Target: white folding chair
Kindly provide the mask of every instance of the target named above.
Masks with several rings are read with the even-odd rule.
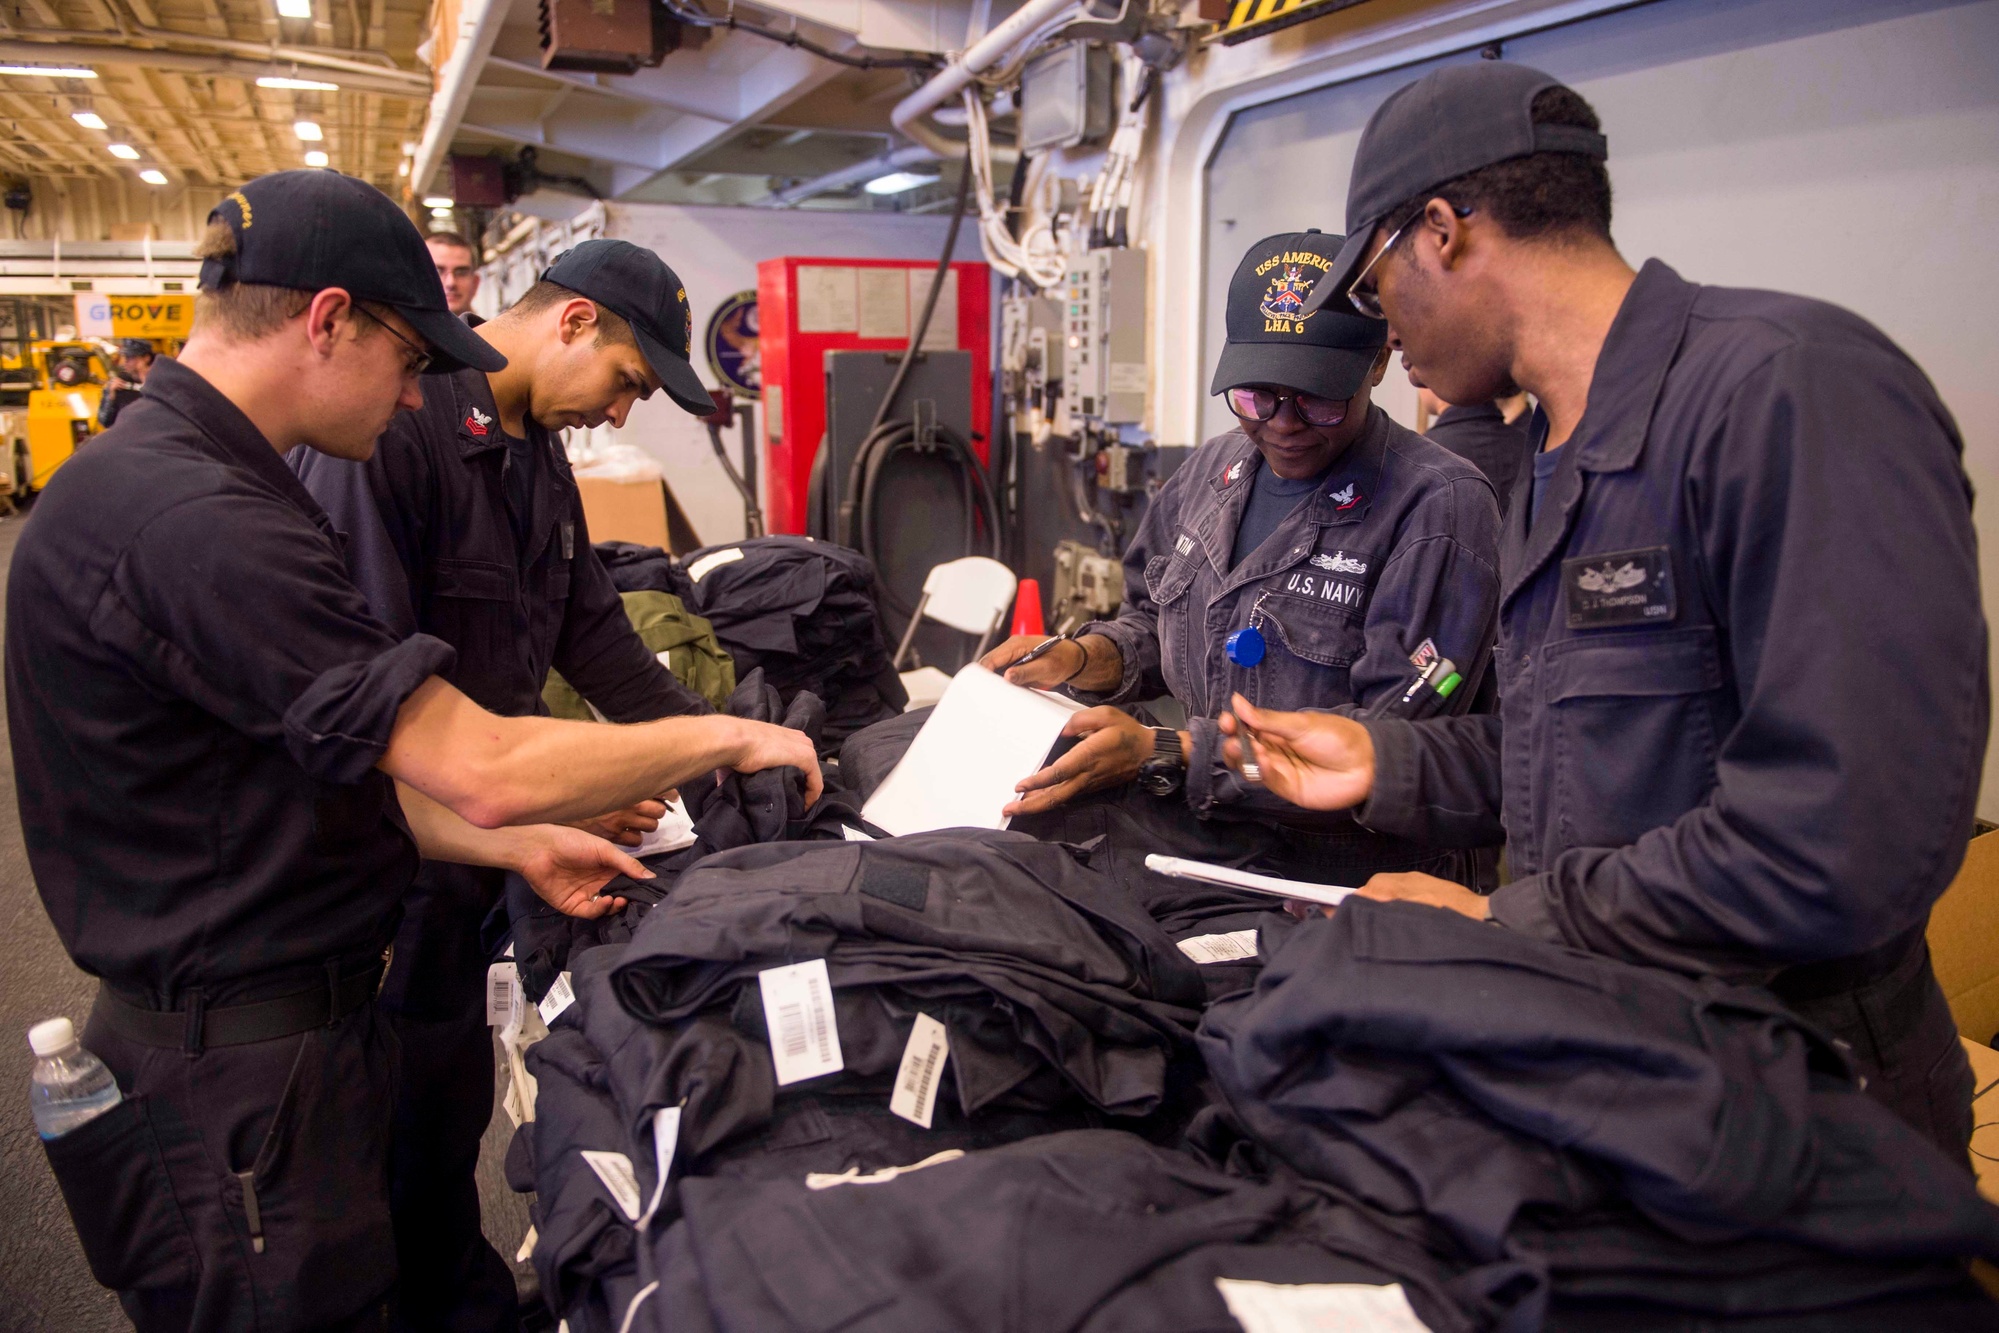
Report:
[[[894,665],[899,669],[906,658],[918,624],[926,618],[979,637],[974,658],[984,655],[1014,598],[1017,582],[1015,574],[994,558],[969,556],[934,566],[926,578],[919,601],[895,654]],[[928,666],[900,673],[910,699],[909,710],[933,705],[941,698],[951,679],[939,669]]]

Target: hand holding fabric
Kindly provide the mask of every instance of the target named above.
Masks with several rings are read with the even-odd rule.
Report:
[[[570,826],[623,846],[639,846],[645,834],[656,830],[665,812],[663,800],[645,800],[627,808],[591,818],[574,822]]]
[[[513,830],[527,840],[514,868],[542,899],[565,914],[590,920],[623,910],[627,901],[620,897],[597,897],[598,891],[619,873],[641,881],[654,878],[650,870],[599,835],[568,826],[544,825]]]

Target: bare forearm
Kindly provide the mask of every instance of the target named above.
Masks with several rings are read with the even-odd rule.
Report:
[[[517,871],[525,857],[530,840],[520,828],[481,829],[469,823],[448,808],[399,780],[395,785],[401,807],[422,854],[426,859]]]

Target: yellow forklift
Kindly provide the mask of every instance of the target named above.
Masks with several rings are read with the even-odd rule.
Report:
[[[39,340],[29,343],[26,368],[32,381],[25,408],[19,429],[6,432],[11,438],[11,462],[15,494],[28,494],[40,489],[70,456],[99,430],[98,412],[105,384],[116,371],[107,349],[92,340],[65,341]]]

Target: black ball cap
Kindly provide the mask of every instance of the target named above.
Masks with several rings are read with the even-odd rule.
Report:
[[[1282,386],[1333,399],[1349,399],[1360,389],[1387,337],[1387,323],[1363,317],[1343,305],[1308,313],[1307,300],[1322,285],[1345,237],[1312,230],[1269,236],[1253,245],[1237,268],[1229,287],[1226,315],[1227,340],[1211,385],[1211,394],[1250,384]]]
[[[701,417],[715,412],[714,401],[690,361],[692,315],[683,282],[654,252],[623,240],[599,239],[584,242],[558,255],[540,277],[611,310],[631,324],[641,353],[671,399],[685,410]]]
[[[1572,152],[1604,160],[1608,142],[1601,134],[1575,126],[1532,123],[1532,102],[1542,90],[1562,86],[1560,79],[1513,62],[1480,60],[1441,68],[1392,93],[1370,117],[1358,141],[1350,181],[1346,214],[1348,237],[1326,278],[1306,306],[1312,311],[1335,299],[1344,304],[1378,225],[1387,221],[1399,226],[1403,219],[1387,217],[1390,211],[1416,195],[1483,167],[1541,152]]]
[[[339,286],[355,299],[393,307],[430,346],[433,372],[471,367],[491,373],[504,368],[507,360],[449,311],[435,266],[421,233],[401,209],[383,193],[361,180],[328,170],[295,170],[260,176],[230,194],[209,213],[209,220],[227,223],[235,237],[235,255],[203,262],[198,285],[207,291],[234,282],[316,291]]]

